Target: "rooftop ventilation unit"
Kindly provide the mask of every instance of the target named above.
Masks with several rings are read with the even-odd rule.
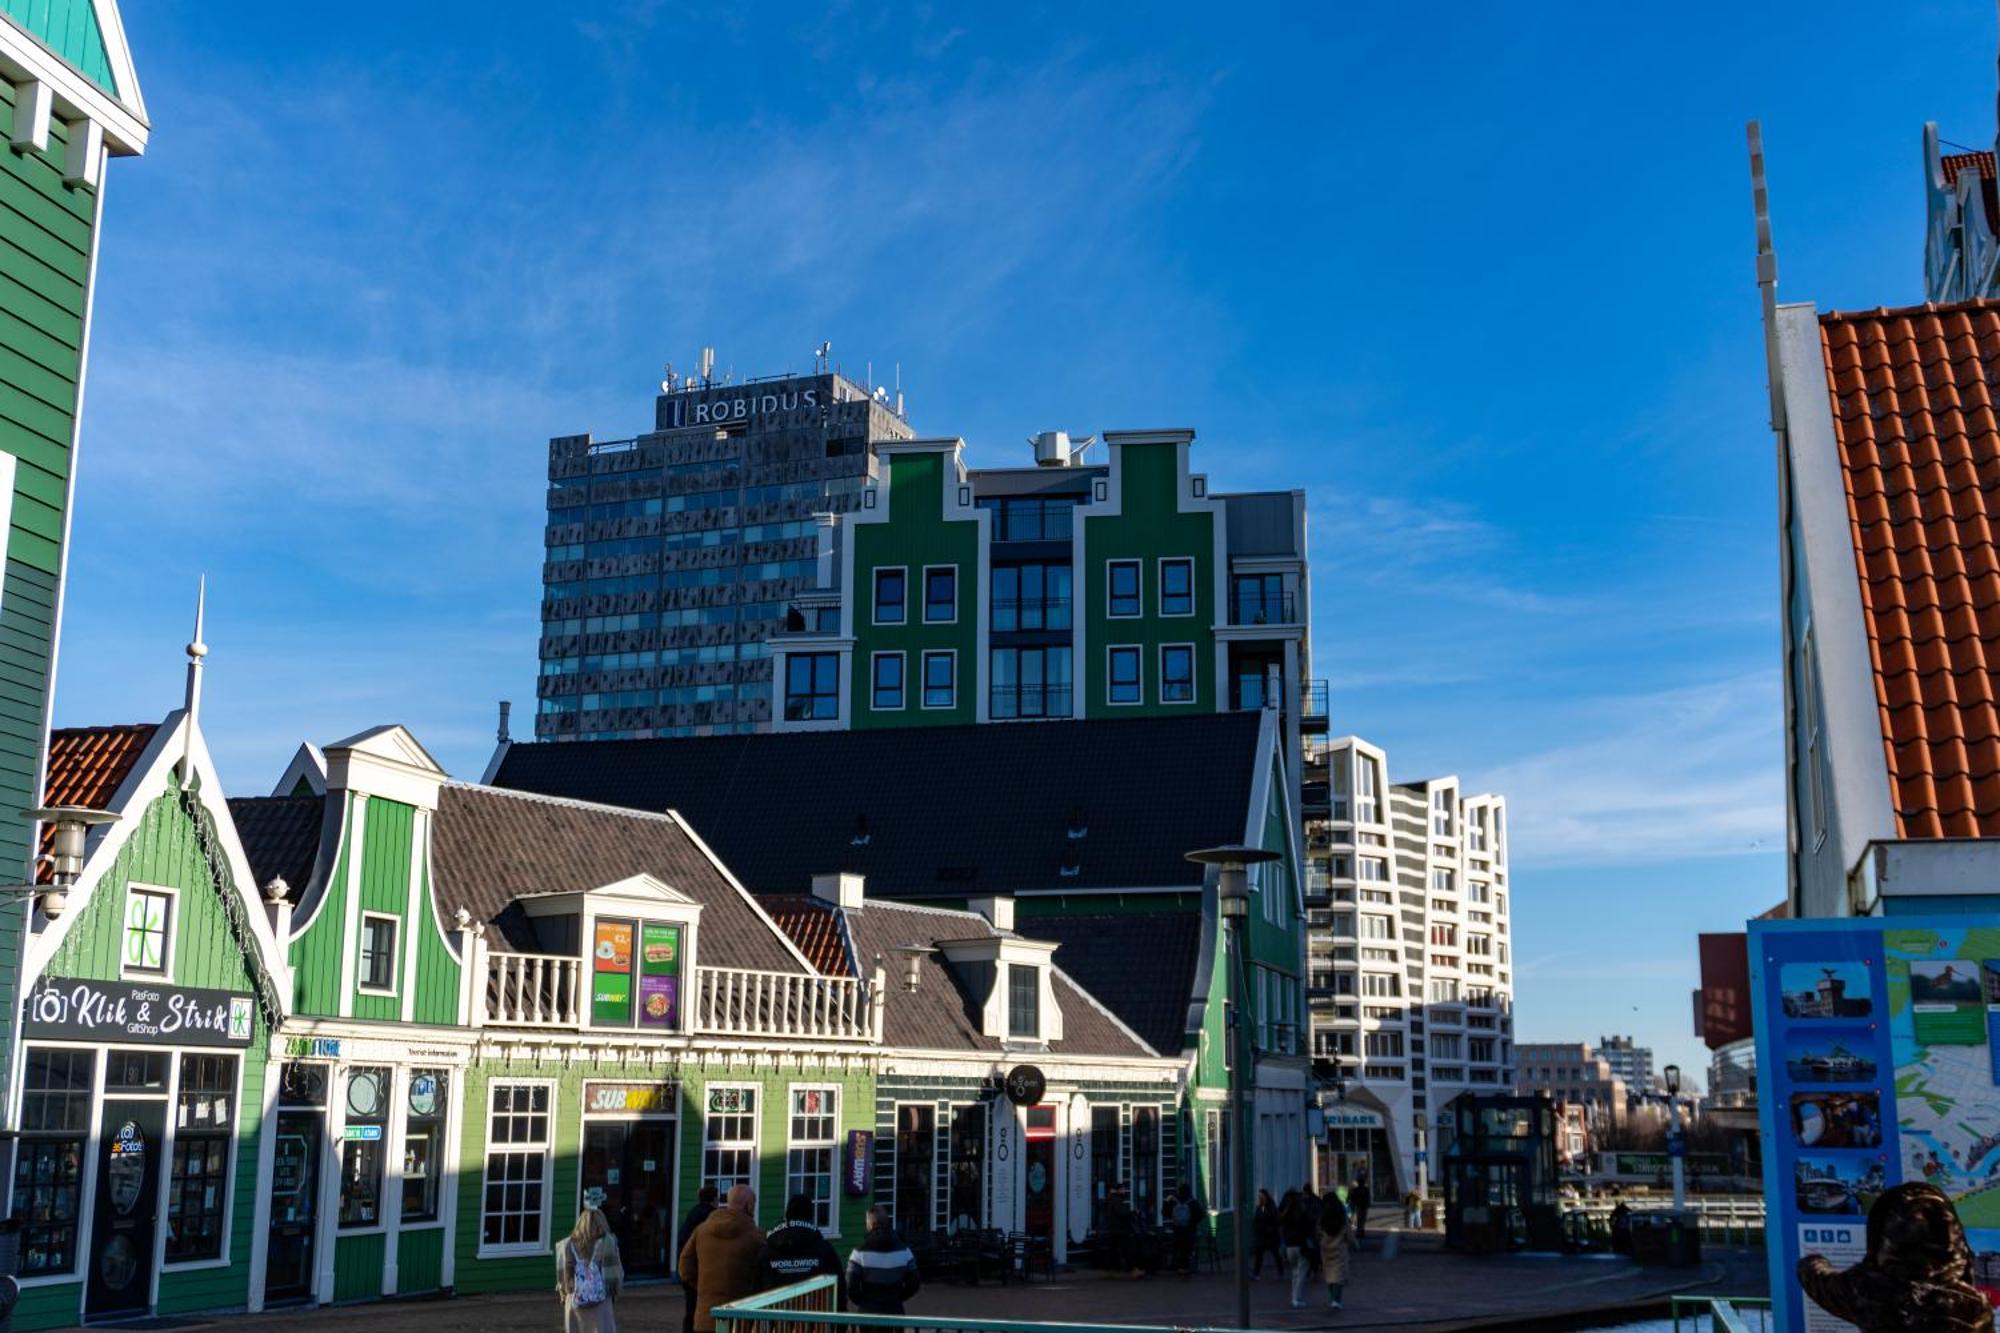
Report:
[[[1066,431],[1045,431],[1029,438],[1038,467],[1069,467],[1079,462],[1085,449],[1094,442],[1095,436],[1085,436],[1073,441]]]

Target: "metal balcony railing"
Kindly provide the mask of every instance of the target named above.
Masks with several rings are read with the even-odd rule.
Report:
[[[1269,592],[1252,589],[1238,588],[1231,590],[1229,600],[1229,622],[1232,626],[1291,625],[1297,624],[1294,595],[1289,592]]]
[[[1330,695],[1329,682],[1324,679],[1308,680],[1302,692],[1300,719],[1302,730],[1308,733],[1325,733],[1330,727]]]

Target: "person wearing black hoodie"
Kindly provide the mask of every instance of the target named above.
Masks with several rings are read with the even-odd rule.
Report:
[[[847,1290],[856,1311],[873,1314],[900,1315],[905,1314],[905,1302],[916,1294],[921,1284],[915,1256],[895,1233],[888,1209],[878,1206],[870,1209],[868,1231],[863,1243],[851,1252],[847,1276]]]
[[[836,1284],[836,1311],[846,1311],[846,1282],[837,1254],[814,1221],[814,1203],[809,1195],[796,1194],[788,1201],[783,1222],[767,1233],[758,1257],[759,1290],[767,1290],[796,1283],[820,1275],[833,1276]]]

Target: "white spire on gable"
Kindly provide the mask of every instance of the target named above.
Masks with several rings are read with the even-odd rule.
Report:
[[[209,650],[203,639],[205,612],[205,574],[198,581],[197,604],[193,637],[185,649],[188,660],[184,705],[186,716],[185,747],[180,766],[180,777],[183,785],[189,784],[193,770],[193,745],[198,724],[203,664]]]

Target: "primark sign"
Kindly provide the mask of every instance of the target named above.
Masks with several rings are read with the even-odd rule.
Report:
[[[774,385],[768,388],[746,388],[735,391],[710,391],[714,396],[699,399],[687,393],[663,399],[664,419],[660,428],[667,429],[710,424],[724,424],[820,406],[819,387],[783,387]]]

